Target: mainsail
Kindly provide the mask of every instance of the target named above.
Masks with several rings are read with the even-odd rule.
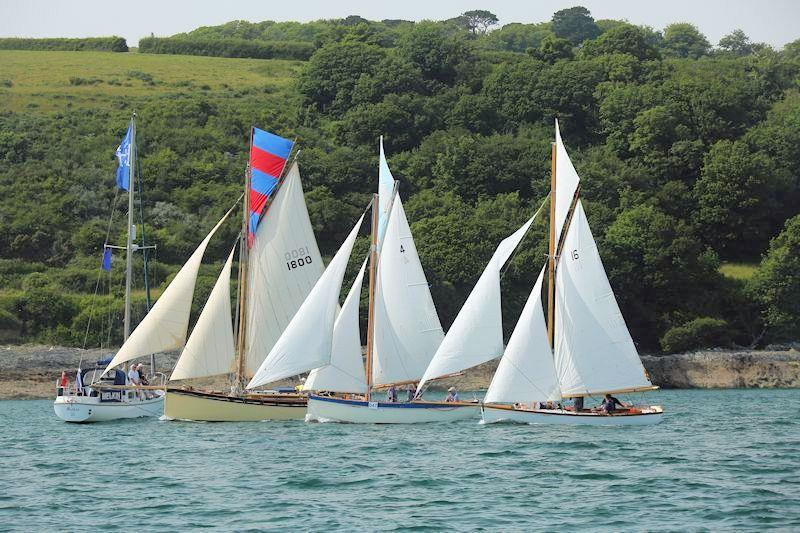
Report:
[[[455,373],[502,356],[503,349],[500,274],[503,266],[517,247],[531,225],[536,215],[533,216],[515,232],[500,243],[494,253],[440,345],[419,383],[418,390],[421,390],[426,381]]]
[[[302,373],[329,363],[331,359],[331,349],[334,325],[343,278],[353,246],[365,216],[362,215],[315,285],[269,353],[248,385],[248,389]]]
[[[344,302],[334,325],[330,364],[313,370],[309,374],[303,386],[304,390],[359,393],[366,393],[367,389],[364,364],[362,357],[359,323],[359,302],[367,261],[365,260]]]
[[[271,205],[258,227],[252,248],[249,252],[249,261],[247,281],[248,295],[246,300],[245,375],[249,377],[254,375],[323,272],[323,264],[305,203],[299,170],[295,161],[287,174],[281,187],[275,194]]]
[[[444,336],[439,319],[400,198],[395,194],[387,224],[378,264],[377,285],[375,307],[373,384],[378,385],[416,380],[420,379]]]
[[[558,243],[567,216],[580,180],[563,143],[559,129],[558,120],[555,121],[556,153],[556,162],[555,167],[557,175],[556,188],[556,200],[555,204],[556,228],[555,242]]]
[[[555,362],[563,397],[617,391],[625,391],[651,388],[652,384],[647,377],[610,285],[582,206],[579,200],[567,232],[558,266],[556,281]]]
[[[539,275],[516,325],[494,376],[484,398],[484,403],[510,403],[534,401],[561,400],[561,394],[552,354],[547,338],[547,332],[541,298],[543,280],[546,266]]]
[[[218,278],[170,377],[170,381],[212,376],[233,372],[235,356],[233,333],[231,319],[230,282],[234,249],[231,252]]]
[[[209,241],[217,230],[227,218],[233,209],[232,207],[214,227],[183,266],[152,308],[129,337],[106,368],[105,372],[116,366],[145,355],[182,348],[185,344],[195,284],[202,258]]]
[[[380,139],[379,174],[379,183],[378,187],[379,205],[378,242],[382,244],[388,220],[395,180],[392,174],[385,157],[383,145],[383,139],[382,135]]]

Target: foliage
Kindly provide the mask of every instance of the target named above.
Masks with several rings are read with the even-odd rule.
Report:
[[[600,30],[595,23],[588,9],[580,6],[570,8],[561,10],[554,13],[551,22],[551,29],[556,36],[562,38],[566,39],[577,45],[587,40],[593,39],[600,34]]]
[[[671,328],[660,340],[662,349],[666,352],[684,352],[691,349],[725,346],[730,343],[728,325],[725,320],[708,317],[701,317],[690,321],[683,325]]]
[[[125,38],[115,36],[111,37],[79,38],[0,38],[0,49],[7,50],[41,50],[90,51],[129,52]]]
[[[699,32],[696,26],[688,23],[676,23],[668,25],[664,31],[663,46],[668,55],[683,58],[689,58],[696,59],[707,54],[710,50],[711,46],[703,34]]]
[[[224,39],[210,39],[183,37],[164,38],[146,37],[139,41],[139,53],[195,55],[238,58],[279,59],[287,59],[304,60],[309,58],[314,49],[312,44],[301,42],[282,41],[278,42],[266,41],[261,42],[230,38]]]

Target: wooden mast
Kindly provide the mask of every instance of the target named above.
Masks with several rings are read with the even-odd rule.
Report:
[[[240,390],[244,385],[245,363],[246,308],[247,292],[247,275],[249,256],[249,244],[248,240],[249,230],[251,171],[250,164],[253,140],[253,127],[251,127],[250,136],[250,144],[248,162],[246,170],[243,206],[243,223],[242,227],[239,266],[239,296],[237,349],[236,382]]]
[[[375,288],[377,268],[377,257],[378,221],[379,199],[377,194],[373,194],[372,207],[372,229],[370,251],[370,270],[368,308],[367,354],[365,368],[367,389],[366,398],[369,403],[371,397],[373,356],[374,346],[374,324]]]
[[[551,349],[554,349],[554,338],[555,290],[555,268],[556,240],[556,165],[557,149],[556,142],[551,142],[551,181],[550,204],[549,239],[548,264],[548,318],[547,322],[548,330],[548,339]]]

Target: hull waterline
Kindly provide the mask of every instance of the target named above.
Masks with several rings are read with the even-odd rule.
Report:
[[[407,403],[368,402],[363,400],[353,400],[331,397],[311,395],[308,401],[308,413],[306,417],[306,421],[356,423],[393,424],[403,424],[445,422],[478,418],[479,414],[479,404],[414,401]]]
[[[297,395],[273,394],[238,396],[229,396],[219,393],[173,389],[168,389],[164,409],[165,418],[173,420],[205,421],[210,422],[237,422],[279,420],[304,420],[306,413],[306,397]]]
[[[634,425],[651,425],[661,422],[663,415],[663,409],[658,406],[652,406],[635,413],[622,413],[610,415],[599,413],[584,412],[576,413],[572,411],[558,410],[539,410],[517,409],[504,405],[483,404],[481,408],[482,421],[486,424],[504,422],[530,424],[569,425],[613,426]]]
[[[101,401],[99,397],[85,396],[58,396],[54,402],[54,412],[61,419],[67,422],[80,423],[100,422],[113,420],[161,416],[164,408],[164,391],[159,391],[156,398],[127,400],[123,402],[115,402]]]

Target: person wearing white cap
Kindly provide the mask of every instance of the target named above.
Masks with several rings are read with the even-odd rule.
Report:
[[[445,402],[458,402],[459,400],[458,394],[455,388],[456,387],[450,387],[448,390],[448,394],[446,398],[445,397]]]

